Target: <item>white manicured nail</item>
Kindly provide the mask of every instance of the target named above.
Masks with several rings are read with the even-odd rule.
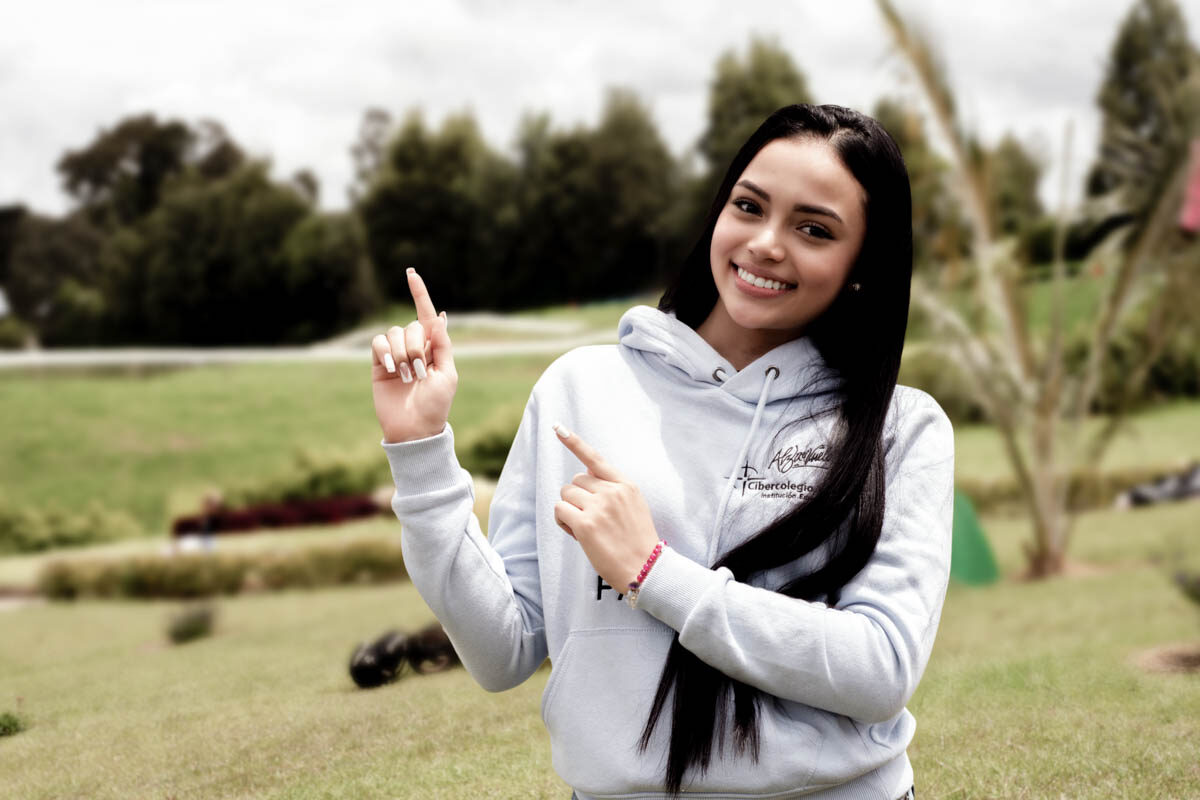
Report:
[[[553,428],[558,436],[563,439],[571,437],[571,432],[559,423],[554,423]]]
[[[386,369],[388,373],[395,373],[396,369],[393,357],[390,353],[385,353],[384,358],[384,364]]]
[[[418,358],[413,361],[413,367],[418,379],[424,379],[426,376],[425,366],[422,359]]]
[[[413,380],[412,374],[410,370],[407,362],[400,362],[399,369],[401,378],[404,383],[411,383]]]

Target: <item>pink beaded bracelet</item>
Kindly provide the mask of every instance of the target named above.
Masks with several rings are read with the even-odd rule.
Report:
[[[659,540],[654,549],[642,567],[636,579],[629,584],[626,596],[631,608],[636,608],[637,598],[642,584],[657,560],[666,544],[665,540]]]

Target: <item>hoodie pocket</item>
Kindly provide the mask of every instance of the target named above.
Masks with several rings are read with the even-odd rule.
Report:
[[[649,712],[671,640],[669,629],[663,628],[609,628],[577,630],[570,633],[552,664],[552,671],[543,694],[541,712],[551,739],[553,767],[567,783],[590,795],[628,791],[630,786],[645,786],[659,779],[656,760],[638,751],[638,741]]]
[[[641,629],[590,629],[571,632],[552,664],[552,672],[543,694],[542,715],[550,735],[554,768],[566,782],[587,794],[604,795],[642,791],[661,786],[671,724],[670,701],[645,753],[639,751],[638,742],[649,713],[673,635],[666,626]],[[705,776],[698,778],[693,790],[715,792],[724,796],[746,796],[747,786],[755,786],[753,794],[804,790],[825,783],[817,768],[821,762],[824,739],[811,717],[823,713],[797,703],[763,703],[760,716],[761,751],[757,763],[747,755],[734,757],[727,742],[724,758],[716,758]]]

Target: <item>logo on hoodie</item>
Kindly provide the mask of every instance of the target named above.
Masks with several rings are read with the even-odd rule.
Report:
[[[765,499],[801,499],[816,491],[816,486],[810,482],[796,479],[787,474],[801,468],[827,469],[828,455],[826,443],[821,443],[814,445],[801,446],[789,445],[778,449],[770,458],[762,471],[747,462],[740,467],[737,479],[743,498],[748,492]]]

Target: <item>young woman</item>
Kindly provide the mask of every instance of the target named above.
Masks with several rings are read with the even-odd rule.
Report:
[[[948,579],[953,479],[953,430],[941,409],[926,393],[896,385],[908,309],[912,251],[909,183],[898,147],[874,120],[839,106],[790,106],[773,113],[741,148],[720,186],[701,239],[656,308],[634,306],[619,321],[619,344],[578,348],[555,360],[534,386],[492,502],[486,539],[474,517],[472,479],[457,463],[447,414],[458,382],[444,313],[438,317],[419,276],[409,273],[419,320],[373,340],[375,406],[396,486],[393,509],[403,524],[403,551],[414,584],[445,627],[465,665],[484,688],[496,692],[524,682],[548,656],[553,668],[541,702],[556,771],[581,797],[659,798],[686,792],[708,797],[900,798],[912,795],[913,772],[905,751],[916,725],[906,707],[930,656]]]

